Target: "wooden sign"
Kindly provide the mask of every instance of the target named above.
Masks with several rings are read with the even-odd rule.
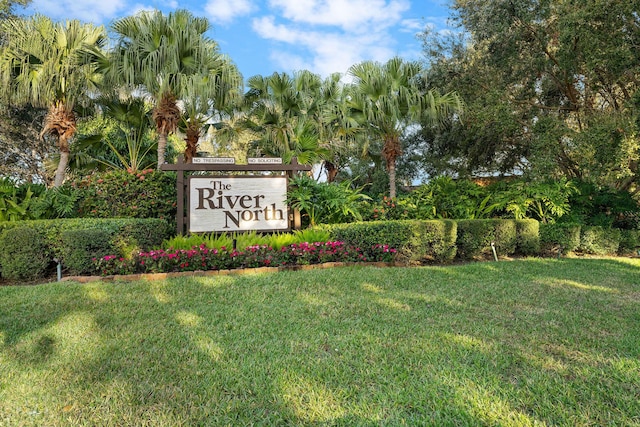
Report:
[[[197,164],[235,164],[235,158],[227,157],[195,157],[192,159],[192,163]]]
[[[179,236],[189,232],[280,231],[301,227],[300,212],[294,209],[290,212],[284,203],[287,195],[287,183],[290,178],[301,172],[311,171],[311,166],[298,164],[296,157],[292,158],[290,164],[282,164],[282,158],[255,158],[247,165],[236,165],[234,158],[194,158],[194,163],[185,163],[183,156],[178,156],[177,163],[160,165],[162,171],[175,171],[177,196],[176,207],[176,231]],[[225,172],[234,176],[214,176],[188,175],[202,172],[220,173]],[[256,172],[271,172],[272,176],[245,175]],[[214,160],[199,160],[195,159],[223,159],[224,163],[210,163]]]
[[[282,164],[283,162],[282,158],[248,158],[247,160],[248,164]]]
[[[289,230],[289,212],[286,203],[288,178],[284,176],[236,176],[228,177],[213,176],[209,177],[189,177],[188,194],[188,232],[236,232],[253,230],[258,231]]]

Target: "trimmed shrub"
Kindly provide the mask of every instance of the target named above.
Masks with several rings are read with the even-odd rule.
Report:
[[[640,248],[640,230],[621,230],[621,239],[620,244],[618,249],[618,253],[622,255],[637,255]]]
[[[109,231],[98,229],[79,229],[77,230],[67,230],[63,232],[61,238],[63,246],[62,253],[62,262],[71,274],[85,274],[92,273],[95,269],[93,259],[103,257],[115,253],[116,249],[111,241],[113,236]]]
[[[176,177],[175,173],[163,172],[149,169],[144,171],[132,172],[116,170],[94,174],[66,184],[80,191],[79,201],[77,216],[87,218],[117,218],[121,217],[134,218],[156,218],[168,221],[171,232],[175,229],[175,222],[177,198],[176,187]]]
[[[8,279],[17,280],[31,280],[43,277],[51,260],[43,237],[37,230],[24,226],[12,228],[4,231],[0,237],[0,243],[3,249],[0,253],[0,265],[2,269],[2,275]]]
[[[620,243],[621,237],[621,233],[619,229],[607,228],[596,226],[583,226],[581,232],[579,250],[587,254],[604,255],[612,255],[617,253]]]
[[[456,222],[448,220],[431,220],[427,221],[409,220],[400,220],[396,221],[377,221],[330,225],[324,225],[320,227],[329,231],[331,239],[343,241],[347,244],[362,248],[368,248],[382,243],[397,250],[396,259],[401,262],[413,263],[434,261],[435,262],[451,262],[455,256],[456,250],[455,242],[456,234]]]
[[[65,219],[9,222],[0,222],[0,231],[21,227],[28,227],[37,231],[44,239],[50,258],[56,258],[64,260],[67,249],[63,237],[65,231],[74,230],[99,230],[111,236],[110,247],[112,252],[114,247],[121,255],[128,255],[138,250],[147,250],[160,247],[163,241],[167,236],[167,222],[159,219],[124,218],[98,219],[94,218]]]
[[[457,221],[457,238],[456,243],[458,256],[462,259],[472,259],[482,257],[488,257],[492,256],[491,247],[491,242],[494,242],[498,255],[511,255],[515,253],[517,246],[517,232],[515,220],[495,219],[487,219],[485,220],[461,220]]]
[[[540,237],[539,232],[540,224],[537,220],[530,219],[526,220],[515,220],[516,226],[517,240],[516,253],[523,255],[538,255],[540,252]]]
[[[564,254],[575,251],[580,245],[581,226],[579,224],[567,223],[558,223],[548,224],[542,223],[539,225],[541,252],[547,255],[555,253]]]
[[[450,220],[428,220],[424,221],[418,221],[419,233],[418,238],[420,239],[418,243],[424,248],[421,261],[446,262],[451,262],[455,258],[457,251],[456,241],[457,237],[457,222]]]
[[[161,247],[163,240],[175,232],[175,228],[168,228],[166,221],[146,218],[135,220],[123,224],[119,230],[112,243],[118,249],[120,254],[127,256],[134,252],[141,250],[148,250]]]

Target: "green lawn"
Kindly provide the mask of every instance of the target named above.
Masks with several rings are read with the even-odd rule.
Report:
[[[444,267],[404,268],[354,267],[245,276],[195,277],[153,282],[76,284],[68,283],[0,288],[0,425],[14,426],[121,425],[177,426],[182,425],[393,425],[495,425],[640,426],[640,259],[538,259]]]

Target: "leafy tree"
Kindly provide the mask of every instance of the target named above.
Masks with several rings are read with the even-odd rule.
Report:
[[[368,61],[352,66],[349,70],[349,75],[353,77],[354,81],[348,102],[353,115],[365,128],[371,138],[381,140],[383,144],[382,153],[389,174],[390,198],[396,198],[396,161],[402,152],[401,138],[407,126],[422,118],[431,125],[440,124],[453,115],[462,111],[462,101],[454,91],[441,96],[436,90],[424,92],[417,86],[417,80],[422,70],[418,62],[407,62],[396,56],[384,64]]]
[[[31,3],[31,0],[0,0],[0,20],[4,20],[14,18],[16,18],[15,7],[24,7]]]
[[[55,23],[46,17],[38,15],[25,20],[9,19],[0,22],[1,31],[7,37],[0,53],[0,80],[4,94],[10,104],[27,105],[38,108],[46,108],[47,112],[40,137],[50,136],[56,139],[60,153],[60,158],[55,175],[54,186],[60,186],[63,182],[70,152],[70,141],[76,132],[77,120],[75,108],[79,102],[88,101],[90,93],[95,91],[99,75],[97,71],[97,59],[106,40],[104,29],[74,20],[63,23]]]
[[[563,177],[606,183],[614,188],[638,191],[638,163],[640,144],[638,137],[640,54],[637,48],[640,41],[640,25],[637,1],[623,2],[615,0],[537,0],[480,2],[471,0],[458,0],[453,3],[455,21],[468,31],[462,38],[446,43],[427,32],[423,34],[426,53],[430,63],[428,84],[445,90],[453,86],[463,94],[468,106],[464,123],[455,123],[444,132],[422,135],[432,143],[434,155],[445,159],[447,164],[435,165],[441,169],[450,166],[470,172],[486,170],[506,172],[515,168],[540,178]]]
[[[204,34],[211,28],[209,22],[204,18],[196,17],[186,10],[179,10],[164,16],[160,11],[142,11],[136,15],[123,18],[114,22],[112,27],[118,38],[109,69],[110,80],[124,84],[132,90],[141,89],[150,96],[154,104],[153,117],[158,133],[158,170],[164,162],[168,135],[176,130],[181,116],[177,102],[185,93],[185,87],[194,76],[207,76],[216,68],[218,56],[218,45]]]
[[[465,35],[449,35],[442,37],[427,29],[422,35],[424,50],[429,62],[426,79],[422,81],[426,89],[435,89],[446,91],[455,89],[465,101],[465,111],[464,120],[450,122],[439,128],[423,126],[408,137],[412,144],[417,147],[416,162],[422,162],[421,168],[430,176],[446,175],[464,177],[497,172],[505,174],[523,168],[522,161],[527,156],[530,137],[522,125],[526,114],[510,105],[510,97],[504,94],[501,76],[493,71],[483,60],[485,47],[469,43]]]

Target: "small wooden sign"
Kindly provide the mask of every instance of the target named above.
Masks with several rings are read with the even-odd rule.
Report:
[[[270,158],[248,158],[248,164],[282,164],[283,162],[282,158],[268,157]]]
[[[229,157],[195,157],[192,159],[192,163],[197,164],[235,164],[235,158]]]

